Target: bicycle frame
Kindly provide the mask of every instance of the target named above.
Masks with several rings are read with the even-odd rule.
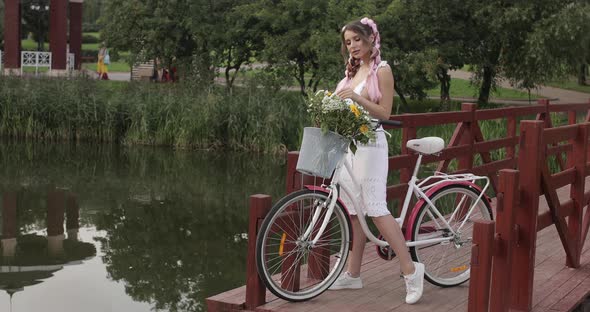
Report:
[[[405,241],[408,247],[418,246],[439,243],[452,240],[456,233],[428,197],[426,193],[429,190],[434,190],[450,184],[466,184],[478,188],[474,181],[479,180],[486,180],[485,186],[481,189],[479,198],[475,201],[469,209],[466,217],[456,231],[460,231],[472,212],[476,204],[481,201],[489,185],[489,178],[485,176],[478,176],[471,174],[456,174],[450,175],[438,172],[418,183],[417,175],[422,159],[423,154],[418,154],[418,158],[411,178],[408,184],[408,190],[404,200],[400,217],[395,219],[401,227],[406,216],[411,198],[413,193],[419,199],[424,200],[431,208],[429,214],[434,213],[444,222],[443,227],[447,228],[453,235],[446,237],[421,240],[419,242]],[[339,184],[339,180],[342,170],[347,170],[351,178],[354,189],[359,189],[359,183],[354,175],[351,165],[347,157],[343,157],[336,168],[333,178],[329,186],[323,186],[328,192],[328,198],[330,198],[328,209],[320,228],[313,239],[312,245],[315,245],[320,238],[326,228],[339,196],[338,185],[342,190],[352,201],[362,229],[369,240],[382,247],[390,245],[385,241],[381,240],[374,236],[367,225],[366,218],[360,204],[365,202],[362,192],[360,194],[361,199],[359,204],[359,198],[345,185]],[[306,240],[311,233],[319,219],[321,213],[321,209],[325,208],[326,202],[322,207],[318,207],[314,213],[309,226],[301,238]],[[454,210],[449,220],[450,222],[455,216],[456,210]],[[440,181],[428,183],[434,179],[439,179]],[[461,199],[460,205],[464,199]],[[437,226],[442,226],[437,223]]]

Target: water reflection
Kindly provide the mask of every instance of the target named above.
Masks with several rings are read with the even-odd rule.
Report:
[[[0,269],[0,288],[12,297],[16,292],[24,291],[25,287],[36,285],[49,278],[57,271],[63,269],[64,265],[70,265],[81,264],[85,260],[95,256],[96,250],[94,244],[78,241],[79,219],[79,207],[75,197],[59,190],[49,192],[47,199],[47,212],[45,220],[47,227],[47,235],[32,234],[20,235],[17,208],[17,194],[13,192],[3,193],[2,212],[2,225]],[[64,232],[64,220],[67,231],[67,238]]]
[[[2,266],[14,266],[26,256],[30,265],[40,265],[41,261],[48,271],[27,275],[19,284],[0,275],[1,288],[5,290],[25,289],[14,295],[15,312],[44,308],[44,311],[54,311],[42,305],[35,306],[41,287],[46,298],[70,292],[78,292],[81,299],[59,307],[59,311],[202,311],[206,297],[244,284],[246,245],[244,234],[247,230],[248,195],[261,192],[273,194],[274,199],[284,191],[284,163],[276,158],[261,158],[248,155],[234,155],[191,152],[174,152],[156,149],[120,149],[116,147],[6,144],[0,146],[0,190],[3,194],[2,209]],[[61,282],[73,279],[77,282],[64,289]],[[0,296],[0,311],[9,304]],[[88,287],[96,290],[88,294],[82,292]],[[61,266],[57,271],[51,270],[53,265]],[[80,265],[63,267],[74,262]],[[26,245],[30,251],[23,254]]]

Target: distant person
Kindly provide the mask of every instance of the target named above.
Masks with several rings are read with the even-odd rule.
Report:
[[[98,60],[97,67],[98,79],[101,80],[109,80],[108,73],[108,66],[110,63],[110,57],[105,43],[102,43],[98,53]]]
[[[159,74],[159,70],[160,62],[159,58],[155,58],[153,61],[153,65],[152,74],[150,78],[150,81],[153,82],[159,82],[160,80],[161,75]]]

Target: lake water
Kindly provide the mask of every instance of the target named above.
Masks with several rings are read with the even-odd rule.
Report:
[[[239,155],[220,151],[199,152],[175,151],[167,149],[102,145],[34,144],[3,142],[0,146],[0,232],[2,240],[0,269],[0,311],[28,312],[33,311],[55,312],[84,311],[204,311],[207,297],[245,284],[245,277],[249,196],[258,193],[271,194],[274,200],[285,192],[285,164],[283,158],[244,154]]]

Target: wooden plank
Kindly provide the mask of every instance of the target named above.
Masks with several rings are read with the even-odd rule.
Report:
[[[452,288],[440,288],[426,283],[424,297],[417,305],[406,305],[403,301],[405,294],[403,281],[399,276],[399,262],[395,259],[391,261],[384,261],[376,255],[374,244],[368,243],[364,252],[362,270],[362,275],[365,286],[364,292],[348,290],[342,291],[328,291],[316,298],[307,302],[297,303],[290,303],[267,294],[268,303],[255,311],[313,312],[344,311],[386,311],[405,312],[422,311],[427,312],[438,311],[465,311],[467,307],[467,290],[468,284]],[[573,275],[578,274],[580,270],[565,268],[563,264],[564,252],[562,248],[555,228],[549,228],[538,233],[537,254],[536,259],[541,260],[535,266],[535,275],[533,303],[537,304],[550,295],[568,280],[560,275],[569,274]],[[582,299],[580,289],[587,284],[581,283],[577,286],[570,286],[570,291],[555,302],[544,302],[549,306],[544,306],[542,310],[534,306],[533,311],[547,311],[551,308],[567,307],[567,302],[573,302],[574,298]],[[245,288],[241,287],[228,292],[223,297],[235,302],[234,296],[245,295]],[[590,268],[590,246],[586,246],[583,258],[584,268]],[[239,306],[229,304],[224,311],[235,311]],[[558,192],[561,198],[565,192]],[[218,295],[211,298],[219,298]]]
[[[551,176],[551,181],[552,185],[556,188],[560,188],[566,185],[568,185],[574,181],[577,173],[575,168],[569,168],[567,169],[559,172],[552,175]]]
[[[512,270],[512,251],[514,248],[514,221],[519,201],[519,172],[515,170],[503,170],[500,172],[499,187],[499,193],[497,197],[496,212],[496,235],[495,239],[497,248],[494,253],[490,299],[490,311],[508,311],[511,289],[510,278]]]
[[[567,261],[573,261],[576,256],[575,248],[567,237],[567,224],[565,218],[561,214],[561,205],[555,188],[552,184],[549,173],[548,165],[545,163],[542,167],[542,175],[541,184],[549,207],[553,218],[553,222],[557,229],[564,248],[566,252]]]
[[[560,155],[560,154],[565,152],[569,152],[573,150],[573,146],[570,144],[561,144],[559,145],[551,146],[547,147],[547,151],[546,154],[547,156]]]
[[[415,128],[418,127],[430,126],[446,124],[458,123],[462,122],[469,121],[472,115],[470,112],[460,112],[457,111],[453,112],[425,113],[415,114],[399,115],[391,116],[390,120],[397,120],[402,122],[404,128],[409,127]]]
[[[477,153],[488,152],[492,150],[503,148],[511,147],[515,146],[518,142],[518,137],[507,137],[509,138],[498,139],[486,141],[478,142],[474,143],[474,152]]]
[[[543,123],[539,121],[522,121],[519,148],[520,153],[518,166],[520,171],[521,203],[514,221],[519,225],[518,238],[513,252],[513,266],[511,280],[513,290],[511,298],[511,308],[526,311],[530,309],[532,300],[532,292],[534,277],[535,252],[537,233],[537,219],[539,206],[541,159],[545,145],[543,139]]]
[[[468,311],[472,312],[483,311],[487,311],[489,307],[492,257],[493,253],[494,231],[495,223],[492,221],[476,221],[474,225],[470,277],[470,284],[473,286],[469,288],[469,298]]]
[[[471,172],[477,175],[495,175],[495,173],[503,169],[512,169],[517,160],[514,159],[503,159],[488,163],[472,168]]]
[[[587,274],[580,274],[579,270],[571,269],[567,269],[570,271],[574,271],[573,274],[565,274],[557,276],[555,280],[555,286],[551,292],[541,300],[535,308],[551,307],[558,302],[567,296],[567,295],[587,278]]]
[[[409,155],[401,155],[389,157],[388,162],[388,169],[390,172],[402,169],[414,168],[417,158],[417,156],[408,154]]]
[[[545,144],[549,145],[552,144],[558,143],[563,141],[567,141],[571,138],[575,137],[578,131],[578,125],[570,125],[566,126],[561,126],[561,127],[545,129],[543,134],[544,136]]]
[[[550,105],[549,107],[549,111],[552,112],[559,112],[578,111],[582,111],[587,110],[590,108],[590,104],[588,103],[571,103],[573,104],[568,104]]]
[[[590,277],[586,276],[586,278],[579,284],[568,294],[563,298],[552,306],[551,305],[551,310],[556,311],[571,311],[572,308],[580,305],[590,294]]]
[[[505,108],[482,110],[477,110],[475,116],[476,120],[486,120],[503,118],[524,116],[529,115],[534,115],[539,113],[545,110],[544,106],[536,105],[535,106],[525,107],[517,107]]]

